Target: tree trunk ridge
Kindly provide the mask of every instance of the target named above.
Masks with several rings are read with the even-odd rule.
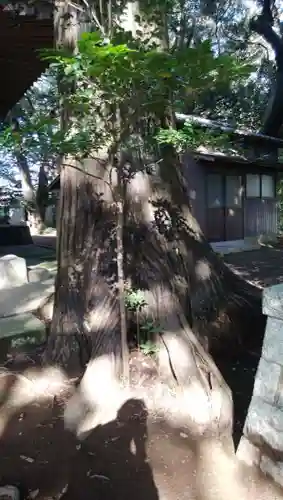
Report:
[[[153,320],[165,330],[171,313],[176,316],[176,311],[163,310],[162,305],[162,293],[157,302],[156,290],[159,286],[172,297],[171,303],[178,303],[188,324],[202,342],[208,337],[210,350],[226,348],[230,349],[232,339],[240,343],[253,340],[257,342],[262,333],[263,319],[260,311],[261,297],[257,289],[234,274],[213,251],[203,235],[197,222],[190,213],[188,197],[185,205],[185,195],[188,191],[188,181],[178,171],[180,164],[170,164],[170,176],[164,174],[161,168],[157,176],[140,172],[128,183],[126,205],[128,210],[124,228],[125,278],[134,289],[142,289],[147,305],[141,312],[141,321]],[[53,359],[53,337],[71,335],[90,339],[84,345],[92,345],[92,356],[113,353],[121,355],[121,336],[119,304],[117,299],[116,218],[115,204],[107,181],[109,173],[103,162],[88,160],[89,175],[76,167],[65,166],[61,191],[62,221],[54,315],[48,349],[49,359]],[[258,325],[253,339],[251,325]],[[100,335],[106,337],[103,342]]]

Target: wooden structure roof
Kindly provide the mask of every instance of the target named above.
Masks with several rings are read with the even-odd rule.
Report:
[[[263,167],[267,168],[271,167],[279,172],[283,172],[283,164],[281,161],[275,162],[262,161],[257,159],[250,160],[247,158],[216,153],[209,153],[211,152],[204,153],[195,151],[191,153],[193,158],[198,161],[204,162],[208,165],[215,165],[224,166],[225,169],[228,166],[239,166],[248,168],[249,167],[258,168],[259,170]],[[49,184],[48,188],[49,192],[54,192],[60,190],[60,175],[57,175]]]
[[[180,113],[176,113],[176,117],[177,123],[181,123],[182,125],[186,122],[197,125],[200,127],[209,129],[213,130],[217,130],[223,133],[245,139],[252,143],[263,143],[271,145],[278,147],[283,147],[283,139],[280,137],[274,137],[265,135],[259,132],[255,132],[250,130],[246,130],[234,128],[232,126],[226,125],[220,122],[197,116],[193,115],[189,115]]]
[[[11,108],[19,101],[29,87],[37,80],[47,67],[47,63],[42,61],[38,52],[40,49],[53,47],[53,20],[51,17],[42,19],[32,15],[19,15],[12,11],[6,11],[2,9],[0,13],[0,119],[3,119]]]

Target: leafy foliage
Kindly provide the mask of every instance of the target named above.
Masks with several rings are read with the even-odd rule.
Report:
[[[52,72],[48,72],[30,89],[19,103],[14,108],[9,114],[0,134],[0,143],[1,153],[3,160],[0,169],[0,177],[5,179],[14,184],[19,176],[19,161],[20,157],[24,159],[34,186],[38,185],[38,169],[41,164],[45,164],[47,176],[51,176],[56,162],[56,152],[53,145],[57,133],[59,133],[58,108],[58,95],[56,81]]]
[[[136,312],[142,309],[146,304],[146,303],[143,292],[140,290],[127,289],[129,290],[126,290],[125,301],[126,306],[127,310]]]
[[[162,145],[171,144],[177,152],[182,152],[190,149],[194,151],[200,146],[220,150],[227,150],[227,146],[229,143],[228,137],[226,134],[205,130],[201,130],[188,121],[187,120],[181,130],[177,130],[173,128],[164,129],[160,129],[156,138],[158,143]]]
[[[67,133],[64,137],[58,135],[54,137],[54,147],[61,152],[82,157],[87,155],[96,154],[104,148],[119,148],[129,140],[138,142],[141,136],[150,142],[171,112],[173,104],[189,93],[195,101],[200,91],[226,81],[245,78],[251,69],[249,65],[241,63],[231,56],[225,55],[215,56],[209,40],[199,43],[197,47],[177,49],[173,51],[162,51],[147,46],[142,40],[137,48],[127,44],[105,43],[98,33],[84,33],[78,43],[78,52],[73,56],[62,53],[52,54],[45,53],[44,57],[49,59],[68,85],[75,89],[67,98],[71,117]],[[197,139],[192,137],[191,131],[187,125],[183,135],[180,136],[179,143]],[[161,132],[159,136],[159,143],[164,142],[166,134]],[[127,146],[131,147],[128,141]]]

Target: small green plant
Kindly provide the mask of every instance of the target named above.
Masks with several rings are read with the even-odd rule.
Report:
[[[152,321],[146,321],[141,327],[142,336],[144,339],[143,343],[140,346],[141,351],[145,354],[148,355],[155,355],[158,351],[158,347],[152,340],[156,335],[161,333],[162,329],[160,325],[156,324]]]
[[[142,307],[146,306],[146,302],[142,291],[140,290],[127,289],[126,291],[125,300],[125,306],[127,310],[132,312],[135,313],[136,317],[137,333],[137,343],[139,347],[140,345],[140,321],[139,314],[142,308]]]
[[[142,325],[140,322],[140,313],[143,307],[147,305],[143,292],[140,290],[126,289],[125,301],[126,309],[131,312],[135,313],[136,317],[137,335],[137,341],[138,347],[143,353],[147,355],[151,355],[156,354],[158,348],[152,340],[153,336],[161,331],[161,328],[152,321],[147,320]]]
[[[141,326],[141,331],[143,332],[144,336],[147,340],[154,335],[161,333],[162,329],[161,326],[156,324],[152,321],[148,320],[142,325]]]
[[[126,292],[125,299],[125,303],[127,310],[134,312],[139,311],[146,305],[146,302],[142,291],[140,290],[127,289]]]
[[[142,354],[149,355],[156,355],[158,351],[158,346],[153,342],[149,341],[145,343],[140,345],[140,350],[144,353]]]

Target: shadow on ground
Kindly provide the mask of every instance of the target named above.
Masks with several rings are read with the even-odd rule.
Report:
[[[138,500],[156,500],[161,497],[157,493],[151,469],[146,457],[144,440],[145,422],[132,420],[129,415],[139,413],[135,406],[141,407],[139,402],[134,402],[134,409],[128,408],[113,421],[96,429],[87,441],[81,443],[69,432],[65,431],[62,417],[65,400],[58,400],[27,406],[13,416],[1,438],[0,473],[0,482],[18,484],[35,493],[38,500],[56,499],[73,500],[77,499]],[[254,378],[260,354],[243,352],[240,357],[238,353],[231,353],[229,357],[219,357],[216,361],[226,381],[232,389],[235,407],[234,420],[234,437],[236,444],[240,437],[253,388]],[[244,278],[254,282],[260,286],[269,286],[283,281],[283,251],[279,248],[264,248],[260,250],[226,256],[224,261]],[[184,483],[179,486],[184,492],[185,484],[193,493],[194,485],[194,468],[192,457],[186,461],[186,453],[178,441],[172,453],[172,446],[169,453],[165,440],[157,438],[152,442],[151,450],[155,455],[156,468],[163,476],[164,488],[174,482],[174,470],[184,469]],[[54,248],[46,249],[35,247],[31,256],[30,249],[20,249],[30,259],[48,260],[47,254],[54,259]],[[259,495],[251,498],[270,499],[280,498],[274,495],[263,497]],[[183,498],[195,498],[194,494],[186,493]],[[170,464],[168,470],[164,473],[166,463]],[[177,491],[174,500],[181,497]],[[231,498],[229,489],[227,495]]]
[[[246,280],[254,282],[257,286],[264,287],[275,285],[283,282],[283,247],[278,245],[277,247],[269,247],[271,248],[264,247],[259,250],[237,253],[224,256],[224,260],[229,267],[239,274]]]
[[[63,416],[64,399],[56,401],[30,405],[23,408],[13,417],[1,438],[0,477],[1,483],[18,485],[30,498],[41,500],[174,500],[182,499],[199,500],[248,500],[282,500],[283,496],[282,491],[271,482],[256,471],[229,459],[219,448],[217,444],[205,452],[205,458],[197,452],[195,444],[180,433],[178,429],[173,430],[161,421],[149,421],[142,401],[138,399],[129,399],[118,411],[116,418],[109,423],[97,427],[86,440],[81,443],[77,441],[73,435],[64,429]]]
[[[30,245],[8,246],[0,247],[0,257],[5,255],[12,254],[26,259],[27,267],[37,265],[43,262],[50,261],[54,261],[56,258],[56,253],[54,248],[48,248],[42,247],[32,244]]]

